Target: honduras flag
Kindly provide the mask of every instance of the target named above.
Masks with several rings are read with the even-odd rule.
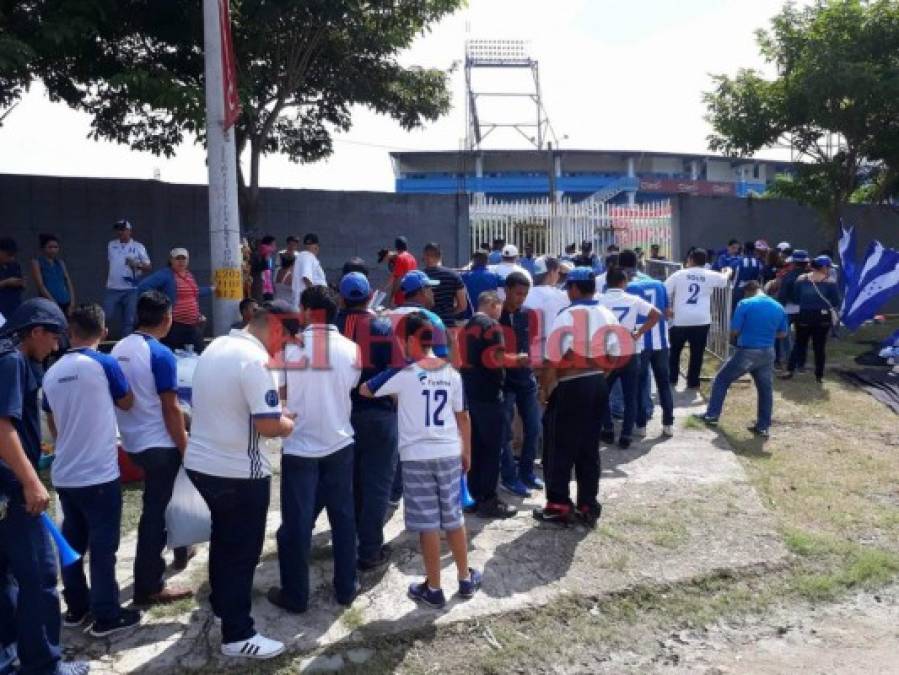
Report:
[[[841,313],[846,312],[848,308],[846,302],[855,285],[857,272],[856,253],[856,236],[854,226],[849,225],[848,230],[841,218],[841,235],[838,246],[841,263],[839,278],[840,290],[843,301]]]
[[[870,245],[857,281],[845,303],[845,310],[841,322],[850,329],[855,330],[865,321],[871,319],[882,306],[892,297],[899,294],[899,251],[883,247],[880,243],[875,241]]]

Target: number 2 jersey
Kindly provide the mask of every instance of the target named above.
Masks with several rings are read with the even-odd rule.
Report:
[[[697,267],[689,267],[675,272],[664,282],[673,308],[674,315],[671,326],[690,326],[707,325],[711,323],[710,299],[714,289],[724,287],[728,284],[727,277],[723,274],[718,272]]]
[[[402,369],[387,369],[367,382],[368,388],[376,396],[396,395],[398,404],[399,450],[401,461],[414,461],[461,456],[461,446],[455,413],[467,410],[462,381],[458,372],[449,364],[433,358],[411,364]]]

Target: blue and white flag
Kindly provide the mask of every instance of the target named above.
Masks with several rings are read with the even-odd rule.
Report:
[[[850,288],[849,296],[844,304],[845,308],[841,322],[850,329],[855,330],[863,323],[872,318],[881,307],[891,298],[899,294],[899,251],[883,247],[880,243],[875,241],[869,247],[861,270],[858,275],[854,288]]]
[[[841,218],[841,234],[838,246],[841,264],[839,278],[840,290],[843,301],[841,312],[845,312],[848,308],[846,302],[857,280],[856,243],[856,236],[854,226],[849,225],[848,230]]]

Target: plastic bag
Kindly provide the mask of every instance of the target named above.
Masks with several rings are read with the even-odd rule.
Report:
[[[211,514],[205,502],[182,467],[176,479],[172,496],[166,512],[167,546],[171,548],[182,547],[209,541],[211,534]]]

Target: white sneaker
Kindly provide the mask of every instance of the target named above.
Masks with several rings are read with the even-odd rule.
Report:
[[[269,659],[277,656],[281,654],[285,651],[285,645],[278,641],[267,638],[257,633],[249,639],[230,643],[222,643],[221,650],[225,656],[234,657],[241,657],[257,659]]]
[[[643,427],[635,426],[633,430],[633,436],[641,438],[645,438],[647,434],[646,426]]]
[[[663,425],[662,430],[663,435],[667,437],[673,437],[674,435],[674,430],[673,425]]]

